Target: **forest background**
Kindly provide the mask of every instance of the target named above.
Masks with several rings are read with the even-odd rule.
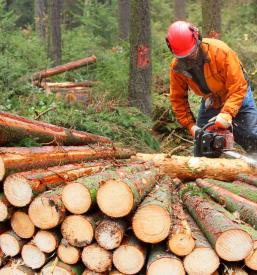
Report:
[[[250,77],[255,97],[257,86],[257,0],[202,1],[176,0],[94,0],[0,0],[0,7],[0,110],[17,114],[30,118],[34,118],[43,113],[40,120],[67,127],[107,136],[120,145],[132,147],[142,152],[155,152],[153,151],[191,153],[192,140],[185,129],[181,128],[174,118],[169,100],[169,67],[172,57],[165,43],[165,34],[170,23],[177,19],[188,20],[200,28],[204,35],[208,35],[207,29],[214,26],[220,38],[237,52]],[[71,104],[61,99],[57,99],[55,93],[48,93],[32,84],[30,77],[34,72],[92,55],[97,57],[96,63],[52,77],[51,81],[55,82],[92,80],[97,81],[90,92],[90,100],[86,103]],[[146,36],[151,50],[150,65],[146,82],[150,85],[136,87],[144,103],[144,95],[148,97],[147,103],[149,108],[147,112],[138,105],[138,95],[131,94],[131,88],[134,84],[131,62],[133,52],[131,48],[138,34],[138,25],[147,22],[147,26],[140,26],[147,29]],[[197,113],[199,98],[190,93],[190,102],[193,112]],[[27,138],[14,145],[27,146],[39,145],[36,140]]]

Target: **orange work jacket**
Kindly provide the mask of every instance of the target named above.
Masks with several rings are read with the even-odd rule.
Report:
[[[219,40],[211,38],[205,38],[200,45],[208,60],[203,66],[205,80],[208,87],[214,100],[214,108],[221,108],[221,113],[227,113],[234,117],[237,115],[247,91],[247,82],[245,79],[240,61],[236,53],[225,43]],[[204,94],[200,89],[197,83],[193,81],[191,77],[184,71],[176,71],[177,58],[174,58],[171,63],[170,68],[170,99],[172,107],[177,119],[181,125],[190,129],[196,123],[191,111],[188,100],[188,91],[190,87],[194,92],[194,93],[206,99],[211,95],[209,94]]]

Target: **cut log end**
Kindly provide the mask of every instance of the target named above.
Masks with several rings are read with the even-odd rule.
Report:
[[[113,262],[116,268],[121,272],[127,274],[135,274],[141,270],[144,265],[145,260],[145,256],[143,252],[141,251],[136,247],[129,245],[122,245],[114,251],[113,256]]]
[[[63,243],[59,245],[57,252],[57,254],[61,261],[62,261],[67,264],[75,264],[79,261],[80,257],[80,250],[77,248],[68,244],[63,244]]]
[[[253,242],[249,234],[244,231],[240,229],[235,229],[231,230],[228,230],[222,233],[217,240],[216,244],[215,245],[215,249],[220,258],[221,258],[227,261],[238,261],[242,260],[248,256],[253,248]]]
[[[244,261],[246,266],[251,269],[257,271],[257,241],[255,241],[254,244],[254,248],[251,252],[245,259]]]
[[[58,245],[58,241],[54,233],[48,231],[42,230],[41,230],[37,232],[34,238],[34,242],[39,249],[43,252],[48,253],[50,253],[54,251]]]
[[[185,271],[183,265],[180,260],[176,259],[168,258],[163,257],[155,261],[149,266],[147,271],[147,275],[154,275],[158,274],[165,275],[174,275],[172,274],[180,275],[184,275],[185,273]]]
[[[94,230],[92,225],[84,216],[76,215],[73,215],[66,217],[62,224],[61,229],[62,234],[65,239],[72,245],[78,247],[83,247],[91,243],[93,239],[94,234]]]
[[[8,232],[1,234],[0,239],[0,243],[1,249],[6,256],[10,256],[13,257],[19,254],[21,250],[21,245],[18,237],[15,237],[12,233]]]
[[[34,275],[35,273],[31,270],[28,268],[21,266],[23,267],[19,266],[18,267],[14,265],[13,266],[9,266],[1,268],[0,273],[0,275],[15,275],[13,274],[18,275]]]
[[[193,238],[192,238],[191,234],[186,234],[178,233],[180,234],[175,234],[169,239],[168,244],[170,251],[179,256],[185,256],[192,252],[193,248],[194,250],[195,242]]]
[[[43,269],[40,274],[43,275],[72,275],[75,274],[71,271],[70,271],[63,267],[59,266],[51,267],[53,266],[49,266],[44,268]]]
[[[122,217],[123,217],[129,214],[133,208],[134,201],[132,192],[126,183],[121,182],[123,181],[114,180],[110,180],[101,186],[97,193],[97,201],[98,205],[102,212],[111,217],[117,218]],[[112,198],[111,200],[109,199]]]
[[[13,230],[19,237],[27,239],[32,237],[34,235],[35,231],[35,227],[30,218],[28,214],[24,212],[20,211],[16,211],[13,215],[11,219],[11,226]]]
[[[83,273],[81,274],[84,275],[106,275],[109,273],[104,273],[100,272],[102,273],[96,272],[95,272],[89,269],[85,269]],[[109,274],[111,274],[110,272]],[[120,272],[119,274],[121,274]]]
[[[4,183],[4,192],[9,202],[13,205],[17,207],[23,207],[27,205],[31,202],[33,194],[32,189],[28,181],[24,178],[18,175],[14,174],[6,178],[5,182]]]
[[[105,272],[111,269],[112,263],[112,252],[109,251],[102,248],[96,244],[92,244],[84,248],[82,254],[82,260],[86,267],[96,272]]]
[[[220,262],[218,257],[212,248],[196,248],[188,255],[184,258],[184,266],[187,273],[191,275],[207,274],[211,274],[215,272],[219,266]]]
[[[8,217],[9,216],[8,207],[6,204],[1,201],[0,202],[0,222],[1,222],[5,221]]]
[[[81,214],[86,213],[89,209],[92,203],[92,199],[91,198],[90,193],[87,188],[83,185],[79,183],[70,183],[64,187],[62,194],[62,200],[67,210],[74,214]]]
[[[138,239],[148,243],[157,243],[163,240],[168,236],[170,228],[171,222],[171,218],[169,214],[166,210],[159,206],[155,205],[148,205],[139,209],[134,216],[132,226],[134,232]]]
[[[27,244],[23,246],[21,254],[25,264],[33,269],[37,269],[41,267],[45,264],[46,260],[46,256],[45,255],[39,248],[32,244]]]
[[[6,171],[4,161],[2,157],[0,157],[0,181],[2,181],[6,173]]]

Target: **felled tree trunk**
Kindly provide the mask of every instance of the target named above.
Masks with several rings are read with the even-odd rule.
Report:
[[[14,211],[14,209],[10,204],[6,197],[3,193],[0,193],[0,222],[2,222],[10,218]]]
[[[189,214],[186,213],[186,217],[192,232],[193,237],[195,241],[195,246],[192,252],[187,255],[183,260],[185,269],[188,274],[211,274],[215,272],[219,266],[220,262],[219,258],[202,232]]]
[[[165,246],[161,245],[154,245],[156,246],[152,246],[152,247],[147,265],[147,274],[150,275],[161,274],[165,274],[168,270],[172,270],[173,273],[179,275],[184,275],[185,271],[182,263],[180,259],[173,254],[171,253],[166,252],[166,250]]]
[[[212,204],[200,197],[201,196],[194,195],[190,192],[186,192],[183,197],[184,202],[188,210],[196,221],[199,226],[208,238],[209,241],[215,249],[216,252],[219,256],[221,258],[228,261],[239,261],[244,259],[249,254],[253,247],[253,242],[249,234],[243,230],[242,230],[240,226],[236,224],[227,217],[215,209]]]
[[[81,82],[41,82],[40,85],[42,87],[45,89],[51,88],[49,89],[62,88],[68,88],[85,87],[91,87],[97,82],[93,81],[85,81]]]
[[[33,239],[33,241],[38,248],[43,252],[48,253],[50,253],[56,250],[59,244],[61,238],[60,234],[56,231],[53,231],[39,230],[36,234]]]
[[[11,226],[13,230],[20,238],[27,239],[32,238],[34,234],[36,229],[29,216],[25,211],[18,210],[12,215],[11,220]]]
[[[238,180],[252,185],[257,186],[257,176],[253,176],[245,174],[242,174],[238,175],[237,181]]]
[[[92,57],[83,58],[63,65],[57,66],[53,68],[47,69],[37,72],[32,75],[32,80],[39,80],[67,71],[72,70],[76,68],[81,67],[90,63],[92,63],[96,61],[96,57],[94,56],[90,56]]]
[[[105,249],[99,246],[99,245],[95,243],[84,247],[84,248],[82,252],[82,257],[81,255],[82,260],[86,267],[87,267],[91,270],[97,272],[105,272],[111,269],[112,263],[112,252]]]
[[[8,200],[11,204],[18,207],[22,207],[27,205],[31,202],[32,198],[41,193],[49,189],[55,188],[60,185],[75,180],[80,177],[89,175],[97,172],[103,167],[100,163],[92,164],[83,163],[79,164],[70,164],[63,166],[59,166],[36,170],[24,172],[16,173],[8,176],[4,182],[4,190]]]
[[[33,269],[37,269],[42,267],[46,262],[46,254],[41,251],[38,247],[31,242],[29,242],[23,246],[21,253],[22,258],[25,264]]]
[[[171,206],[172,202],[171,199],[172,183],[169,177],[164,177],[160,182],[160,184],[156,185],[153,189],[143,201],[140,205],[135,214],[133,218],[132,227],[135,234],[137,238],[145,242],[150,243],[157,243],[165,239],[168,235],[170,230],[171,222],[171,214],[172,210]]]
[[[64,239],[63,238],[59,246],[58,247],[57,254],[60,260],[67,264],[75,264],[79,261],[81,257],[81,253],[80,249],[76,247],[71,245]]]
[[[81,275],[83,272],[83,268],[82,264],[79,263],[75,265],[70,265],[66,264],[59,260],[57,262],[55,260],[51,261],[41,269],[41,275],[61,274],[70,275]]]
[[[22,147],[4,147],[0,148],[0,180],[2,180],[4,176],[14,172],[23,171],[29,170],[37,168],[44,168],[59,165],[63,165],[69,163],[79,163],[85,161],[90,161],[98,159],[109,159],[113,158],[118,159],[122,159],[129,158],[133,153],[131,150],[118,148],[109,147],[93,146],[68,146],[64,147],[56,146],[46,146],[42,147],[32,147],[28,148]]]
[[[248,200],[225,189],[221,187],[217,186],[216,186],[208,181],[209,180],[203,180],[199,179],[195,181],[199,187],[204,188],[205,192],[206,192],[217,201],[224,206],[231,212],[238,212],[240,215],[240,219],[250,224],[255,227],[257,227],[257,203]],[[256,192],[257,194],[257,189]]]

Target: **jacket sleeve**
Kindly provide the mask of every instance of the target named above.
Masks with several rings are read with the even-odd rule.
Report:
[[[236,116],[239,110],[246,95],[247,89],[247,82],[244,77],[244,76],[239,59],[236,54],[232,51],[229,51],[225,59],[224,66],[226,83],[227,95],[225,101],[225,103],[221,111],[221,112],[230,114],[233,118]]]
[[[171,67],[170,76],[170,99],[173,111],[175,114],[176,118],[181,125],[189,129],[189,131],[194,124],[195,124],[195,120],[190,108],[190,106],[188,100],[188,86],[184,79],[183,80],[183,76],[179,74],[174,72],[172,68]]]

